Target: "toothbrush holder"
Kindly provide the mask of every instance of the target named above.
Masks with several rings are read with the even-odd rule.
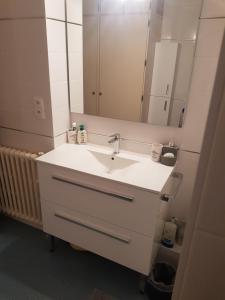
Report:
[[[161,163],[167,166],[174,166],[176,162],[179,148],[177,147],[163,146],[162,150],[161,159]],[[173,157],[169,157],[163,156],[168,153],[171,153],[175,156]]]

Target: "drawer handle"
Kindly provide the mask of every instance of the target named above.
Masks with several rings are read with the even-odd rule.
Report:
[[[92,230],[105,235],[123,242],[128,244],[132,241],[131,240],[130,238],[113,232],[113,231],[102,228],[99,226],[95,224],[82,220],[81,219],[76,217],[72,217],[66,214],[58,212],[54,213],[55,217],[56,217],[67,221],[81,226]]]
[[[78,182],[73,181],[70,179],[64,177],[58,176],[52,176],[52,179],[55,180],[62,182],[64,182],[70,184],[86,189],[96,192],[98,192],[109,196],[113,196],[113,197],[121,199],[127,201],[131,202],[134,201],[134,197],[117,193],[116,193],[102,189],[96,188],[90,185],[88,185]]]

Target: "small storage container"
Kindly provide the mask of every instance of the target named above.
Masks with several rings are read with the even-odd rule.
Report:
[[[174,284],[176,271],[174,267],[173,267],[167,263],[163,262],[160,262],[156,263],[148,279],[147,280],[146,288],[146,292],[150,300],[170,300],[172,297],[173,288]]]

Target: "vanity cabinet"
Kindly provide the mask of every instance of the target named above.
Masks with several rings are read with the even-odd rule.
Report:
[[[40,163],[38,168],[39,174],[43,220],[44,231],[51,235],[55,236],[119,263],[144,274],[148,274],[150,269],[154,247],[154,241],[159,214],[160,206],[159,195],[125,185],[94,177],[90,175],[63,168]]]
[[[54,164],[52,160],[50,162],[47,158],[38,158],[38,172],[40,188],[42,213],[43,217],[43,228],[45,232],[116,262],[148,276],[153,261],[157,251],[157,248],[161,235],[163,221],[160,215],[160,208],[162,203],[158,192],[151,191],[118,181],[112,180],[77,170],[72,167],[67,168],[65,163]],[[75,155],[74,160],[78,159]],[[57,149],[51,152],[57,152]]]

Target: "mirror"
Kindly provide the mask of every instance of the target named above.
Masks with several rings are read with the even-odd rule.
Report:
[[[182,127],[184,117],[186,110],[193,64],[199,20],[201,10],[202,0],[83,0],[83,35],[81,25],[76,35],[68,29],[68,49],[79,43],[76,39],[81,38],[83,42],[79,49],[80,57],[80,62],[69,58],[69,73],[76,72],[83,73],[83,81],[70,81],[70,97],[71,111],[110,118],[149,123],[154,125]]]

